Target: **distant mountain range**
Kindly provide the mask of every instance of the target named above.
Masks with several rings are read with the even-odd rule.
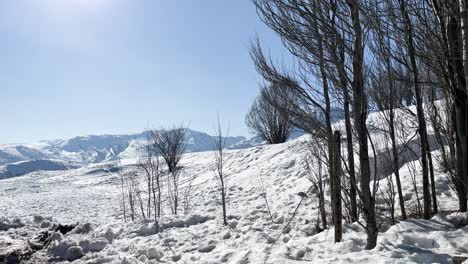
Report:
[[[124,158],[131,157],[135,157],[137,149],[140,146],[146,141],[146,132],[122,135],[97,135],[81,136],[63,140],[55,140],[41,141],[35,144],[15,145],[0,145],[0,166],[12,163],[34,160],[46,160],[51,159],[71,164],[80,165],[103,162],[112,160],[118,157]],[[214,137],[202,132],[195,131],[189,129],[186,134],[185,141],[187,152],[196,152],[213,150]],[[245,137],[239,136],[237,137],[226,137],[226,143],[228,147],[246,139]]]
[[[133,158],[137,156],[139,148],[144,145],[147,139],[146,131],[141,133],[116,135],[96,135],[80,136],[68,139],[52,140],[44,140],[37,143],[29,144],[0,144],[0,179],[14,177],[41,170],[49,171],[58,170],[64,170],[69,168],[82,166],[87,164],[105,162],[115,160],[119,158]],[[205,133],[188,129],[184,141],[187,152],[196,152],[209,151],[214,149],[214,137]],[[257,136],[247,139],[242,136],[225,137],[227,149],[243,149],[266,144],[266,142]],[[296,131],[291,135],[290,140],[305,134],[301,131]]]

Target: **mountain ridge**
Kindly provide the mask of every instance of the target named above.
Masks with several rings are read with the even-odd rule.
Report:
[[[126,156],[136,153],[138,145],[141,145],[146,139],[146,131],[138,133],[124,134],[112,134],[92,135],[78,136],[66,139],[42,140],[36,143],[24,144],[4,144],[0,145],[0,166],[23,161],[34,160],[44,160],[49,159],[60,160],[64,162],[80,164],[82,165],[112,160],[122,154]],[[196,152],[212,150],[214,137],[206,133],[188,129],[184,142],[186,145],[187,152]],[[228,136],[226,140],[228,147],[246,139],[244,136]]]

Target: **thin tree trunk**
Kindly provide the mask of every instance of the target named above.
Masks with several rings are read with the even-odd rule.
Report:
[[[227,221],[226,210],[225,191],[224,180],[221,175],[221,188],[222,203],[223,219],[223,223],[226,227],[228,225]]]
[[[390,97],[389,101],[390,105],[389,110],[389,117],[390,137],[392,146],[393,166],[393,173],[395,174],[395,178],[396,182],[400,208],[402,220],[406,220],[407,218],[404,201],[399,171],[399,156],[397,147],[397,143],[395,129],[395,114],[394,93],[395,89],[393,79],[391,72],[391,64],[388,57],[386,61],[390,88]]]
[[[466,96],[468,93],[468,88],[466,85],[466,81],[468,78],[468,0],[460,0],[460,7],[461,27],[463,50],[462,57],[464,78],[465,80],[465,87],[463,87],[465,91],[464,114],[464,133],[460,135],[463,145],[463,159],[464,163],[463,172],[463,181],[465,189],[465,194],[468,193],[468,136],[466,130],[468,126],[468,122],[467,118],[468,114],[468,104]]]
[[[333,141],[333,157],[331,158],[332,162],[333,172],[334,170],[333,178],[330,180],[334,183],[332,184],[333,188],[332,190],[333,202],[333,209],[334,229],[335,233],[334,234],[335,242],[340,242],[342,238],[342,214],[341,191],[341,173],[342,175],[341,166],[341,145],[340,143],[341,139],[341,135],[339,130],[334,132]]]
[[[349,92],[345,84],[343,88],[344,98],[344,109],[345,125],[347,142],[348,166],[348,171],[350,179],[350,213],[351,221],[354,222],[358,220],[357,203],[357,197],[355,169],[353,138],[353,134],[351,121],[350,106],[350,97]]]
[[[437,214],[438,212],[437,198],[436,191],[435,178],[434,173],[434,169],[433,164],[432,155],[430,151],[429,141],[427,140],[426,144],[427,150],[428,159],[430,178],[431,186],[431,190],[432,200],[431,198],[432,204],[433,214]]]
[[[394,122],[394,110],[390,108],[390,135],[392,147],[393,165],[393,173],[395,174],[395,178],[397,186],[397,189],[401,214],[402,220],[406,220],[407,218],[405,207],[403,194],[402,190],[400,177],[399,170],[399,156],[396,141]]]
[[[367,240],[366,249],[372,249],[376,246],[378,231],[375,212],[375,198],[372,194],[370,188],[370,180],[371,176],[370,169],[368,149],[368,137],[366,124],[367,112],[367,103],[364,85],[363,68],[364,58],[363,35],[360,20],[359,2],[356,0],[347,0],[351,13],[351,17],[354,34],[354,44],[352,57],[353,77],[352,85],[353,91],[353,110],[355,125],[359,146],[359,157],[361,172],[361,179],[360,183],[362,195],[363,210],[366,218],[366,224]]]
[[[431,216],[431,197],[428,166],[427,130],[423,107],[422,94],[419,79],[418,68],[416,60],[416,56],[413,38],[413,31],[411,21],[406,9],[406,2],[403,0],[399,0],[400,4],[400,10],[404,20],[406,40],[408,47],[408,54],[410,61],[413,80],[413,85],[415,92],[417,113],[419,129],[421,155],[423,178],[423,196],[424,218],[428,220]]]

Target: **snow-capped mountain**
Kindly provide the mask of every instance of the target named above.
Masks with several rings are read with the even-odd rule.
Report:
[[[69,163],[84,164],[94,163],[112,160],[120,156],[129,157],[127,156],[136,155],[137,148],[143,144],[147,137],[145,132],[140,133],[119,135],[96,135],[80,136],[68,139],[43,141],[35,144],[15,145],[0,145],[0,165],[4,165],[21,161],[36,160],[54,159]],[[214,137],[202,132],[195,131],[189,129],[186,134],[185,143],[187,152],[196,152],[213,150]],[[239,137],[227,137],[226,140],[228,147],[246,139],[240,135]]]
[[[141,133],[118,135],[96,135],[80,136],[68,139],[41,141],[35,144],[15,145],[11,144],[5,145],[0,145],[0,164],[1,168],[0,177],[7,177],[16,176],[39,170],[52,170],[61,169],[72,166],[109,161],[114,160],[119,157],[123,158],[136,157],[138,148],[145,142],[147,136],[145,131]],[[185,143],[187,152],[196,152],[213,150],[214,137],[202,132],[195,131],[189,129],[186,134]],[[227,146],[231,146],[246,139],[245,137],[226,137]]]

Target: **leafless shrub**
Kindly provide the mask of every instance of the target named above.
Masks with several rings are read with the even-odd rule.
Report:
[[[267,196],[267,193],[263,183],[263,180],[260,179],[259,181],[261,190],[260,196],[264,199],[267,210],[268,211],[271,223],[273,224],[275,223],[273,218],[271,210],[269,204]]]
[[[416,198],[417,205],[416,209],[416,213],[418,217],[422,216],[422,208],[419,195],[418,188],[418,180],[417,180],[419,175],[417,169],[416,162],[419,162],[417,161],[411,161],[407,163],[406,164],[406,165],[408,168],[412,184],[413,188]]]
[[[272,84],[269,86],[265,86],[261,89],[261,93],[255,100],[246,116],[245,122],[252,132],[255,133],[270,144],[282,143],[286,141],[291,133],[293,128],[289,116],[280,111],[280,109],[288,108],[288,100],[275,91],[272,86],[279,84]]]
[[[326,158],[325,150],[322,144],[310,144],[309,153],[306,157],[306,168],[309,175],[308,177],[311,182],[317,196],[319,203],[319,207],[320,217],[322,225],[322,229],[327,229],[327,216],[325,195],[326,183],[330,180],[325,178],[324,171],[324,166]]]
[[[159,157],[155,154],[152,148],[152,143],[150,133],[146,130],[147,139],[140,148],[139,156],[138,158],[137,165],[143,172],[145,177],[145,181],[147,190],[146,196],[147,200],[146,209],[146,217],[151,219],[152,209],[154,210],[154,219],[155,223],[158,223],[158,219],[161,215],[162,184],[160,165]]]
[[[226,155],[225,151],[227,135],[230,129],[225,133],[223,131],[220,123],[219,114],[217,120],[217,126],[215,131],[214,144],[214,150],[213,154],[214,156],[214,160],[212,165],[212,169],[215,175],[219,182],[221,193],[221,198],[223,218],[223,224],[227,226],[226,205],[226,195],[227,189],[225,179],[225,173],[224,168],[226,160]]]
[[[158,155],[162,156],[167,165],[169,173],[172,173],[177,170],[177,167],[185,151],[186,147],[184,141],[187,129],[182,127],[176,127],[169,129],[153,130],[149,131],[152,138],[152,146],[154,150]]]
[[[393,183],[393,178],[394,174],[392,172],[386,179],[386,181],[384,186],[380,193],[383,199],[385,205],[385,209],[389,211],[391,223],[394,224],[396,223],[395,218],[395,203],[396,199],[394,181]],[[390,149],[386,148],[386,162],[382,164],[387,164],[387,165],[391,170],[392,164],[392,160],[390,152]],[[382,170],[386,170],[385,168]]]
[[[193,181],[197,178],[195,177],[191,177],[187,183],[184,188],[183,197],[183,211],[184,215],[188,215],[191,211],[192,210],[193,186]]]

